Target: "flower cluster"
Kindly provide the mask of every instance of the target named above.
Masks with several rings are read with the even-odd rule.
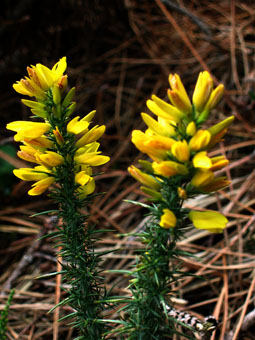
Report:
[[[171,104],[168,103],[154,95],[147,102],[147,107],[157,116],[156,120],[146,113],[141,114],[144,121],[148,128],[145,132],[134,130],[132,134],[132,141],[139,150],[151,158],[153,162],[145,160],[140,160],[141,170],[132,165],[128,169],[131,175],[142,184],[141,190],[155,200],[161,202],[160,207],[161,211],[160,226],[167,229],[174,227],[178,224],[178,217],[183,216],[182,205],[183,201],[199,193],[210,193],[226,187],[230,183],[226,177],[216,177],[214,172],[228,165],[229,161],[223,156],[209,158],[208,151],[220,141],[226,132],[228,127],[235,120],[232,116],[207,129],[203,129],[202,125],[207,119],[210,112],[219,103],[225,87],[221,84],[214,89],[212,78],[206,70],[200,73],[196,84],[191,102],[179,76],[170,74],[169,78],[170,88],[167,93]],[[228,221],[224,216],[217,212],[210,211],[204,212],[190,211],[188,215],[195,227],[208,230],[212,232],[221,232]]]
[[[13,85],[14,89],[20,93],[31,97],[35,97],[36,101],[23,99],[22,102],[30,108],[32,112],[36,117],[43,118],[45,122],[23,121],[15,121],[7,124],[7,129],[17,132],[13,139],[22,143],[18,152],[18,156],[22,159],[29,162],[38,164],[33,168],[22,168],[14,170],[14,174],[19,178],[25,181],[35,181],[28,193],[30,195],[40,195],[45,191],[54,183],[61,183],[63,180],[63,170],[74,174],[74,182],[76,186],[76,191],[81,199],[92,193],[95,188],[95,183],[91,167],[101,165],[109,161],[109,157],[101,155],[98,150],[100,145],[97,141],[103,134],[105,130],[105,126],[95,126],[90,129],[88,129],[95,114],[95,110],[91,112],[82,119],[78,116],[71,120],[69,117],[76,106],[72,99],[74,95],[74,88],[70,90],[62,101],[62,94],[67,85],[67,75],[63,74],[67,66],[65,57],[50,69],[43,65],[39,64],[27,68],[29,77],[22,79]]]

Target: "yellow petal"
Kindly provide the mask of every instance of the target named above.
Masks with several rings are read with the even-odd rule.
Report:
[[[190,150],[194,151],[198,151],[202,149],[206,148],[210,141],[211,137],[211,135],[209,131],[207,130],[198,130],[195,134],[191,139],[189,143]]]
[[[209,111],[216,107],[219,102],[221,99],[223,95],[224,91],[224,86],[223,84],[219,84],[218,87],[213,90],[206,104],[204,109]]]
[[[101,155],[98,155],[98,154],[94,152],[95,153],[85,153],[74,157],[75,162],[79,164],[86,164],[92,166],[98,166],[107,163],[110,159],[110,157]]]
[[[192,107],[190,101],[186,102],[180,94],[181,93],[175,92],[177,91],[168,90],[167,93],[170,100],[173,105],[179,110],[185,114],[190,114],[192,111]]]
[[[188,174],[188,170],[187,167],[181,164],[171,161],[163,161],[159,163],[155,162],[152,163],[153,168],[156,174],[161,175],[166,177],[170,177],[177,174],[183,175],[187,175]]]
[[[168,209],[163,209],[163,215],[161,217],[159,225],[163,228],[167,229],[172,228],[176,226],[177,221],[176,217],[172,211]]]
[[[208,184],[214,179],[214,175],[212,171],[206,171],[198,170],[193,177],[191,181],[191,184],[196,187],[199,187],[204,186]]]
[[[212,164],[212,166],[210,170],[215,171],[219,170],[223,168],[229,164],[229,160],[228,160],[223,156],[217,156],[219,157],[215,157],[211,158]]]
[[[29,195],[34,196],[39,195],[46,191],[50,185],[51,185],[55,182],[55,178],[53,177],[48,177],[46,178],[41,180],[37,182],[32,185],[33,188],[30,190],[28,192]]]
[[[178,122],[184,115],[185,114],[172,105],[169,104],[159,98],[155,95],[152,95],[152,100],[147,100],[146,104],[150,111],[154,113],[156,115],[165,119],[175,121],[173,122]]]
[[[104,134],[105,130],[105,126],[103,125],[101,126],[96,126],[94,127],[83,135],[76,143],[76,146],[79,148],[87,144],[89,144],[94,142],[97,140]]]
[[[37,159],[39,163],[41,163],[46,166],[53,167],[55,167],[60,165],[64,163],[64,158],[59,154],[55,152],[51,151],[46,151],[45,153],[36,155],[36,159]]]
[[[142,184],[146,186],[155,190],[159,190],[161,188],[161,184],[157,181],[156,181],[154,177],[150,175],[143,172],[134,166],[132,164],[128,169],[128,170],[132,177],[133,177]]]
[[[200,72],[193,94],[193,98],[192,100],[194,105],[197,110],[201,112],[204,108],[204,107],[208,100],[213,88],[213,80],[210,75],[209,72],[205,71],[204,72]]]
[[[83,119],[82,118],[79,122],[79,116],[75,117],[67,124],[67,131],[71,133],[78,134],[79,134],[87,130],[88,126],[89,126],[89,122]]]
[[[15,176],[25,181],[38,181],[47,177],[49,176],[46,173],[38,172],[37,173],[38,169],[26,168],[21,168],[19,169],[14,169],[13,172]]]
[[[82,186],[81,185],[78,189],[79,197],[81,199],[87,198],[86,197],[94,192],[95,188],[95,182],[94,178],[91,177],[89,181],[86,185]]]
[[[67,67],[67,64],[66,57],[63,57],[53,66],[52,71],[57,79],[61,77],[65,71]]]
[[[178,141],[173,144],[171,148],[171,151],[173,155],[179,162],[183,162],[184,163],[188,161],[190,157],[190,153],[188,145],[186,141],[186,140],[182,141]]]
[[[169,94],[171,98],[171,94],[172,94],[174,98],[173,102],[179,109],[184,110],[185,113],[191,113],[192,109],[192,106],[184,86],[179,75],[177,74],[170,74],[169,77],[169,83],[172,90],[173,91],[168,91],[168,96]],[[173,99],[172,97],[171,100]]]
[[[145,113],[141,113],[142,118],[147,126],[155,133],[162,136],[165,136],[170,137],[168,136],[173,136],[176,134],[175,127],[167,122],[166,120],[162,119],[158,121],[157,121],[147,114]],[[164,120],[164,124],[163,122]]]
[[[195,168],[210,169],[212,165],[211,159],[207,156],[207,152],[205,151],[201,151],[194,156],[192,161]]]
[[[208,192],[208,193],[217,191],[225,188],[231,184],[231,181],[227,180],[227,178],[225,177],[220,177],[216,178],[212,181],[206,185],[202,187],[202,189],[204,192]]]
[[[81,185],[82,186],[83,186],[89,182],[91,178],[85,171],[81,171],[75,175],[75,182]]]
[[[25,139],[35,139],[42,136],[45,132],[49,131],[50,127],[50,124],[46,123],[35,122],[25,121],[15,121],[8,124],[7,124],[6,128],[13,131],[16,131],[17,133],[14,137],[15,141],[22,141]]]
[[[188,136],[194,136],[196,132],[196,125],[194,121],[191,122],[187,125],[186,132]]]
[[[218,212],[212,211],[201,212],[199,211],[190,211],[189,213],[189,217],[190,219],[193,223],[196,228],[200,229],[204,229],[214,233],[219,233],[223,231],[223,230],[226,226],[228,222],[227,218]]]

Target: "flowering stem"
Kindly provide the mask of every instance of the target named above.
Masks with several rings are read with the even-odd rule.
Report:
[[[100,274],[102,270],[100,264],[102,253],[95,251],[96,235],[99,231],[87,223],[88,215],[83,215],[82,208],[88,206],[95,188],[95,182],[92,167],[108,163],[109,157],[100,155],[98,139],[104,134],[105,126],[89,128],[96,111],[91,112],[81,119],[79,116],[69,119],[77,103],[71,101],[74,95],[74,87],[62,100],[62,95],[67,85],[67,75],[62,75],[66,68],[66,58],[62,58],[51,70],[40,64],[27,68],[29,77],[22,79],[13,86],[17,92],[37,99],[34,101],[22,99],[24,104],[31,108],[32,113],[45,122],[16,121],[8,124],[7,128],[16,132],[14,139],[22,143],[18,156],[26,161],[39,164],[33,168],[14,169],[14,174],[19,178],[26,181],[35,181],[28,193],[33,196],[41,194],[49,189],[49,195],[58,205],[57,215],[58,219],[57,230],[46,236],[56,239],[56,246],[59,250],[58,254],[62,267],[61,273],[63,277],[63,281],[71,287],[67,293],[67,298],[53,308],[68,304],[73,308],[74,312],[65,316],[61,320],[74,318],[72,325],[78,328],[80,335],[77,340],[105,339],[106,327],[101,315],[107,305],[105,300],[106,292],[103,286],[104,280]]]
[[[186,313],[184,320],[177,319],[181,314],[174,309],[171,297],[178,287],[180,278],[192,274],[182,272],[180,268],[180,256],[190,256],[185,252],[181,252],[176,246],[176,242],[184,236],[191,223],[198,229],[205,229],[211,232],[219,233],[225,228],[228,221],[221,213],[212,211],[193,211],[183,208],[184,201],[197,195],[210,193],[226,187],[230,182],[224,177],[216,178],[214,172],[228,164],[228,160],[222,156],[210,158],[207,153],[225,134],[234,117],[230,117],[206,130],[201,128],[202,123],[206,121],[210,112],[219,102],[223,94],[224,87],[221,83],[217,88],[213,90],[213,81],[209,72],[200,72],[191,102],[178,74],[169,74],[169,81],[170,88],[167,92],[170,104],[153,95],[146,103],[148,108],[157,116],[157,120],[144,113],[141,114],[148,129],[144,132],[135,129],[132,134],[132,141],[139,151],[146,154],[146,159],[151,158],[153,162],[146,160],[140,160],[141,170],[132,165],[128,169],[131,175],[142,184],[141,189],[153,202],[152,206],[142,205],[148,209],[151,219],[146,225],[146,229],[139,235],[141,241],[146,245],[145,249],[141,250],[129,286],[132,298],[125,308],[127,314],[121,332],[127,332],[130,339],[169,339],[175,334],[180,334],[175,327],[175,322],[179,323],[193,331],[207,332],[216,329],[210,318],[204,325],[200,322],[190,325],[186,322]],[[191,339],[186,330],[184,336]]]

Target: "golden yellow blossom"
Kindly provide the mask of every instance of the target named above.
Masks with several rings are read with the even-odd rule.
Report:
[[[139,169],[132,165],[128,168],[128,170],[132,177],[133,177],[142,184],[148,187],[157,191],[161,188],[161,183],[160,185],[159,181],[156,181],[153,176],[150,175],[145,173]]]
[[[212,211],[201,212],[199,211],[190,211],[189,213],[189,217],[190,219],[193,223],[196,228],[200,229],[204,229],[214,233],[221,233],[226,226],[228,222],[227,218],[218,212]]]
[[[26,168],[14,169],[13,172],[15,176],[23,180],[28,181],[38,181],[47,177],[49,177],[50,174],[49,169],[43,166],[37,166],[34,168]]]
[[[160,117],[158,117],[158,121],[157,121],[147,114],[145,113],[141,113],[142,118],[150,130],[156,134],[162,136],[170,137],[175,135],[176,133],[175,128],[176,124],[174,121],[170,121]]]
[[[188,198],[187,191],[184,189],[180,187],[178,187],[178,190],[177,188],[179,198],[183,199],[184,200]]]
[[[190,157],[190,153],[188,145],[186,141],[186,140],[182,141],[178,141],[173,144],[171,148],[171,151],[173,155],[179,162],[183,162],[184,163],[188,161]]]
[[[46,191],[50,185],[51,186],[55,181],[55,178],[53,177],[47,177],[37,182],[32,185],[33,188],[32,189],[28,191],[28,194],[32,196],[39,195]]]
[[[83,136],[77,141],[75,145],[79,148],[87,144],[88,144],[92,143],[96,141],[103,135],[105,131],[105,127],[104,125],[100,126],[97,125],[92,128],[92,129],[85,132]]]
[[[207,152],[206,151],[202,151],[198,153],[192,158],[193,165],[195,168],[210,169],[212,165],[211,159],[207,156]]]
[[[196,127],[196,125],[194,121],[192,121],[187,125],[186,130],[186,132],[188,136],[194,136],[197,130]]]
[[[150,111],[154,113],[156,115],[165,119],[176,122],[181,121],[179,120],[185,116],[183,112],[174,106],[157,97],[156,95],[152,95],[152,99],[151,100],[147,100],[146,104]]]
[[[231,181],[227,180],[227,178],[225,177],[217,177],[219,178],[214,178],[211,182],[201,188],[204,192],[208,192],[208,193],[217,191],[225,188],[231,184]]]
[[[55,167],[60,165],[64,163],[64,157],[59,154],[55,152],[51,151],[45,151],[45,153],[36,153],[35,155],[37,162],[47,167]]]
[[[223,84],[219,84],[218,87],[213,90],[204,108],[204,110],[206,110],[210,111],[214,108],[215,108],[217,104],[218,104],[222,97],[224,92],[224,86]]]
[[[191,181],[191,184],[196,187],[202,187],[212,182],[213,179],[214,181],[214,175],[212,171],[208,170],[207,171],[197,170]]]
[[[161,175],[166,177],[170,177],[177,174],[183,175],[187,175],[188,174],[188,170],[186,166],[173,161],[163,161],[159,163],[155,162],[152,163],[153,168],[156,174]]]
[[[59,84],[62,89],[64,86],[65,78],[62,78],[67,66],[66,61],[66,57],[63,57],[59,62],[55,64],[51,70],[45,66],[41,64],[36,64],[36,66],[32,66],[27,68],[28,73],[29,77],[25,77],[25,79],[22,79],[12,86],[18,93],[30,96],[31,97],[35,97],[42,100],[46,98],[46,92],[55,84]]]
[[[210,170],[215,171],[219,170],[228,165],[229,164],[229,160],[228,160],[223,156],[217,156],[219,157],[215,157],[211,158],[212,164],[212,168],[211,166]]]
[[[192,106],[189,98],[181,80],[179,75],[177,74],[170,74],[169,76],[169,80],[170,86],[172,90],[173,91],[169,90],[168,93],[169,98],[173,105],[174,105],[180,110],[186,114],[190,114],[192,110]]]
[[[209,131],[207,130],[198,130],[195,134],[191,139],[189,143],[190,150],[194,151],[198,151],[202,149],[206,148],[210,141],[211,137],[211,135]]]
[[[90,176],[86,173],[87,172],[83,170],[83,171],[78,172],[75,176],[75,182],[81,185],[82,186],[86,185],[91,179],[91,176]]]
[[[213,80],[210,75],[209,72],[205,71],[204,72],[200,72],[196,84],[193,94],[193,96],[192,101],[195,106],[196,109],[201,112],[203,111],[204,107],[208,100],[212,91],[213,87]]]
[[[85,119],[85,117],[80,120],[79,119],[80,117],[78,116],[76,117],[74,117],[67,125],[67,131],[74,134],[78,134],[82,133],[87,130],[88,126],[89,126],[89,122]]]
[[[163,228],[167,229],[172,228],[176,226],[177,221],[176,217],[172,211],[168,209],[163,209],[163,215],[161,217],[159,225]]]
[[[7,124],[6,128],[13,131],[17,132],[17,133],[14,137],[15,142],[16,141],[23,141],[26,139],[35,139],[42,136],[45,132],[49,131],[50,127],[50,124],[46,123],[37,122],[23,121],[15,121],[8,124]]]

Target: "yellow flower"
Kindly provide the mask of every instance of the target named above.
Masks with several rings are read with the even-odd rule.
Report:
[[[35,122],[25,121],[15,121],[8,124],[7,124],[6,128],[13,131],[17,132],[17,133],[14,137],[15,142],[16,141],[23,141],[26,139],[35,139],[42,136],[45,132],[49,131],[50,127],[50,124],[46,123]]]
[[[205,151],[201,151],[194,156],[192,161],[195,168],[210,169],[212,165],[212,163],[211,159],[207,156],[207,152]]]
[[[176,226],[177,221],[176,217],[172,211],[168,209],[163,209],[163,215],[161,217],[159,225],[163,228],[167,229],[172,228]]]
[[[221,99],[223,95],[224,91],[224,86],[223,84],[219,84],[218,87],[213,90],[204,108],[204,110],[206,110],[210,111],[217,106],[217,105]]]
[[[84,118],[86,117],[82,118],[79,122],[79,116],[75,117],[67,124],[67,130],[69,133],[78,134],[82,133],[86,131],[89,125],[89,122]]]
[[[196,132],[196,125],[194,121],[193,121],[189,123],[186,128],[186,132],[188,136],[194,136]]]
[[[128,170],[132,177],[133,177],[142,184],[157,191],[161,188],[161,184],[157,181],[156,181],[154,177],[150,175],[143,172],[134,166],[132,164],[128,169]]]
[[[171,151],[173,155],[179,162],[183,162],[184,163],[188,161],[190,157],[190,153],[188,145],[186,141],[186,140],[182,141],[178,141],[173,144],[171,148]]]
[[[167,156],[167,152],[171,150],[171,146],[175,143],[175,140],[171,138],[163,136],[154,135],[150,135],[139,130],[133,130],[132,135],[132,141],[135,145],[137,149],[144,153],[145,153],[151,157],[154,161],[165,159]]]
[[[156,174],[158,174],[166,177],[170,177],[177,174],[183,175],[187,175],[188,174],[188,170],[186,166],[173,161],[163,161],[159,163],[155,162],[152,163],[153,168]]]
[[[85,170],[78,172],[75,176],[75,182],[81,185],[82,186],[86,185],[90,180],[91,182],[91,178],[93,178],[87,174]]]
[[[151,100],[147,100],[146,104],[150,111],[154,113],[156,115],[165,119],[176,122],[179,122],[181,118],[182,118],[186,115],[183,112],[174,106],[165,102],[165,101],[161,99],[155,95],[152,95],[152,99]]]
[[[219,157],[215,157],[211,158],[212,163],[212,167],[209,169],[213,171],[219,170],[228,165],[229,164],[229,160],[228,160],[223,156],[217,156]]]
[[[95,182],[94,178],[90,177],[89,181],[83,186],[79,186],[78,191],[80,200],[85,198],[89,195],[93,193],[95,190]]]
[[[74,161],[79,164],[83,164],[93,166],[97,166],[102,165],[106,163],[110,160],[110,157],[101,155],[98,154],[101,152],[87,152],[87,150],[83,148],[80,148],[74,157]],[[82,152],[82,149],[84,149],[84,152]]]
[[[193,100],[192,98],[193,104],[194,104],[196,109],[201,112],[203,111],[204,107],[208,100],[212,91],[213,87],[213,81],[209,73],[210,72],[205,71],[204,72],[200,72],[196,84],[193,94]]]
[[[207,130],[198,130],[195,134],[191,139],[189,143],[190,150],[194,151],[198,151],[202,149],[206,148],[210,141],[211,137],[211,135],[209,131]]]
[[[50,167],[55,167],[60,165],[64,163],[64,157],[59,154],[55,152],[51,151],[45,151],[45,153],[36,153],[35,155],[37,162],[45,166]]]
[[[80,148],[81,147],[87,144],[88,144],[92,143],[96,141],[103,135],[105,131],[105,127],[104,125],[100,126],[96,125],[90,130],[86,131],[82,137],[77,141],[75,145]]]
[[[231,181],[227,180],[227,178],[225,177],[220,177],[216,178],[202,188],[203,191],[208,193],[217,191],[225,188],[231,184]]]
[[[206,171],[198,170],[193,177],[191,181],[191,184],[196,187],[202,187],[210,183],[214,179],[214,175],[212,171],[208,170]]]
[[[55,178],[53,177],[47,177],[37,182],[32,185],[33,188],[32,189],[28,191],[28,194],[32,196],[39,195],[46,191],[50,185],[51,186],[55,181]]]
[[[145,113],[141,113],[142,118],[150,130],[156,134],[162,136],[170,137],[175,135],[176,134],[175,127],[176,123],[174,121],[170,121],[160,117],[158,117],[158,121],[157,121],[147,114]]]
[[[46,149],[47,148],[51,148],[53,143],[53,142],[46,137],[47,136],[41,135],[43,136],[34,139],[30,139],[24,138],[23,143],[37,149],[42,150]]]
[[[197,211],[190,211],[189,214],[189,218],[193,223],[196,228],[208,230],[209,232],[218,233],[222,232],[223,230],[226,226],[228,222],[227,218],[218,212],[210,211],[203,212]]]
[[[53,130],[53,133],[56,139],[57,144],[60,145],[64,145],[65,141],[62,135],[59,130],[58,126],[55,127],[57,128]]]
[[[177,188],[179,198],[183,199],[183,200],[188,198],[186,190],[180,187],[178,187],[178,190]]]
[[[13,172],[15,176],[25,181],[38,181],[47,177],[49,177],[49,171],[46,167],[42,166],[37,166],[34,168],[26,168],[14,169]]]
[[[28,144],[24,145],[21,145],[20,147],[20,151],[17,152],[18,157],[29,162],[37,163],[36,156],[37,153],[41,153],[37,149]]]
[[[32,66],[27,68],[28,73],[29,77],[25,77],[25,79],[22,79],[12,86],[18,93],[30,96],[31,97],[35,96],[38,99],[44,100],[46,97],[46,92],[55,84],[59,84],[60,87],[63,88],[63,84],[65,77],[63,79],[63,74],[67,66],[66,61],[66,57],[63,57],[59,62],[55,64],[51,70],[45,66],[41,64],[36,64],[36,66]]]
[[[192,112],[192,106],[184,86],[178,74],[170,74],[169,77],[169,81],[172,91],[169,90],[168,93],[169,99],[171,100],[172,104],[176,106],[178,109],[186,114],[188,114]]]

